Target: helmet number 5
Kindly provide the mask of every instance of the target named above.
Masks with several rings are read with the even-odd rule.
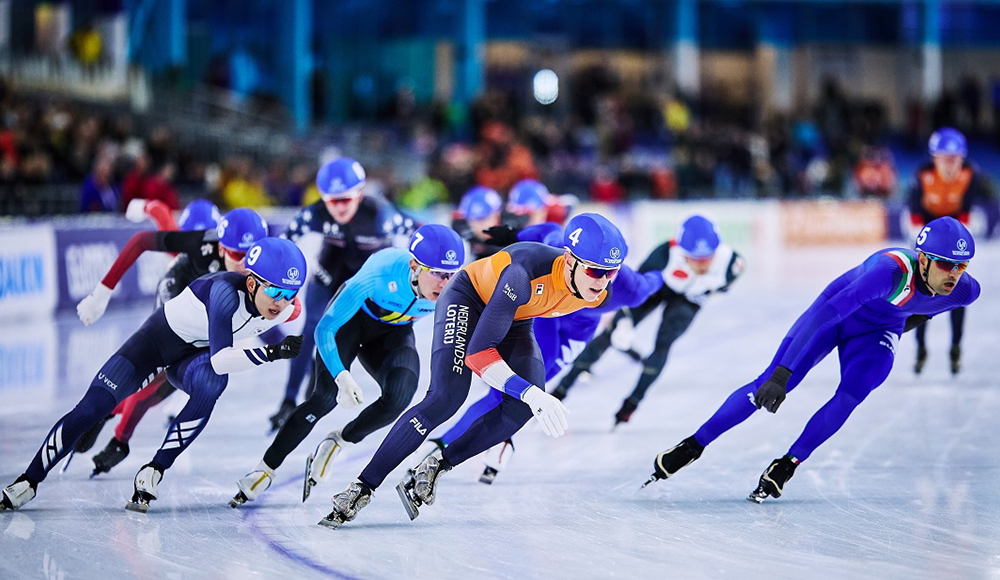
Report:
[[[579,240],[582,233],[582,228],[577,228],[566,237],[571,240],[574,247],[579,243]]]
[[[413,236],[413,241],[409,249],[412,253],[415,249],[416,245],[418,245],[424,238],[419,232],[415,232]]]
[[[927,236],[931,228],[929,227],[924,227],[918,235],[916,242],[918,245],[926,242]]]
[[[248,266],[254,264],[260,256],[262,247],[258,246],[254,246],[247,254],[246,263]]]

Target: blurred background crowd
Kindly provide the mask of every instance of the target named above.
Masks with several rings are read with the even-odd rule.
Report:
[[[1000,172],[1000,71],[977,65],[1000,47],[985,31],[991,21],[1000,24],[1000,7],[988,2],[785,2],[769,3],[678,0],[660,3],[593,1],[504,4],[485,0],[423,0],[405,8],[415,23],[353,27],[344,23],[364,8],[352,3],[250,1],[199,4],[190,2],[0,2],[0,20],[11,27],[0,43],[0,215],[122,211],[133,198],[160,199],[175,209],[193,197],[207,197],[222,207],[300,206],[319,198],[312,180],[319,165],[333,156],[350,155],[365,164],[370,189],[411,210],[456,201],[474,184],[505,192],[520,178],[538,178],[553,191],[603,203],[642,199],[841,197],[898,200],[927,156],[926,139],[936,127],[955,126],[970,138],[970,159],[990,177]],[[862,90],[852,75],[882,74],[871,62],[881,57],[885,71],[931,46],[939,59],[887,80],[890,90]],[[596,39],[587,37],[589,17],[547,21],[557,9],[600,9],[617,25]],[[693,81],[678,68],[692,36],[699,70]],[[869,25],[831,32],[819,24],[835,15],[839,24],[863,14]],[[431,63],[364,65],[393,55],[430,56]],[[337,18],[336,40],[318,38],[316,18]],[[297,69],[298,93],[284,89],[288,61]],[[279,33],[298,27],[307,38],[296,44]],[[457,37],[441,30],[456,19],[463,24]],[[278,27],[277,39],[261,38],[268,25]],[[834,52],[823,47],[831,40],[846,44]],[[353,42],[351,55],[330,56]],[[482,46],[476,58],[466,54],[469,45]],[[512,23],[527,13],[528,25]],[[936,85],[927,70],[937,68]]]

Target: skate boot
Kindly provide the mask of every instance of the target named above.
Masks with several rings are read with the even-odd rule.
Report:
[[[274,478],[274,471],[261,461],[254,470],[247,474],[242,478],[238,480],[239,492],[229,501],[229,506],[234,509],[249,501],[256,500],[262,492],[268,489]]]
[[[134,493],[131,501],[126,504],[125,508],[128,510],[143,513],[147,512],[151,501],[157,499],[157,489],[158,483],[162,480],[163,470],[159,467],[151,463],[142,467],[135,477],[134,482]]]
[[[89,451],[95,443],[103,427],[109,420],[113,418],[113,415],[108,415],[82,434],[75,443],[73,449],[74,453],[84,453]]]
[[[106,447],[92,458],[95,467],[90,477],[92,478],[100,474],[108,472],[127,457],[129,453],[129,447],[127,443],[122,443],[113,437],[109,442]]]
[[[642,487],[661,479],[666,479],[675,475],[677,471],[699,458],[705,448],[698,443],[693,435],[674,446],[658,454],[654,461],[654,472]]]
[[[280,429],[296,408],[294,401],[284,400],[276,413],[269,417],[270,425],[270,432],[272,433]]]
[[[914,373],[918,375],[921,373],[926,364],[928,353],[926,348],[918,345],[917,355],[916,360],[914,366]]]
[[[432,438],[426,441],[434,445],[434,447],[430,449],[421,461],[422,462],[435,453],[441,454],[447,446],[441,438]],[[408,468],[406,474],[406,478],[411,478],[415,473],[415,468]]]
[[[957,344],[951,345],[950,354],[950,370],[953,375],[957,375],[961,369],[961,347]]]
[[[27,479],[27,476],[22,474],[15,482],[3,489],[0,495],[0,511],[10,510],[14,510],[18,509],[36,496],[37,484]]]
[[[352,482],[346,490],[334,495],[332,499],[333,508],[329,515],[318,522],[319,525],[336,529],[346,522],[354,519],[359,511],[369,504],[373,492],[370,488],[358,482]]]
[[[399,483],[396,488],[400,498],[411,520],[415,519],[419,514],[419,507],[423,505],[432,505],[436,496],[436,481],[441,474],[452,468],[443,458],[440,451],[436,451],[427,457],[413,470],[413,474]]]
[[[334,431],[329,433],[327,437],[321,441],[312,455],[307,458],[306,463],[302,500],[304,503],[311,493],[312,487],[327,479],[331,471],[330,466],[333,460],[341,451],[345,444],[340,431]]]
[[[622,423],[627,423],[630,419],[632,415],[637,408],[637,403],[630,398],[624,401],[621,407],[615,416],[615,427]]]
[[[758,487],[748,496],[748,500],[752,501],[756,503],[760,503],[769,496],[777,498],[782,495],[784,485],[793,475],[799,461],[788,455],[786,455],[773,461],[763,473],[760,478]]]
[[[484,470],[479,479],[479,483],[492,484],[499,472],[506,467],[513,456],[514,452],[514,447],[512,441],[508,439],[492,448],[486,452],[485,465]]]

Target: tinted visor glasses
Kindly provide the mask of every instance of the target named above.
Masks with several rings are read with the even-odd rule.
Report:
[[[937,256],[925,253],[928,259],[937,267],[943,271],[953,273],[960,276],[969,266],[969,261],[953,261]]]
[[[356,194],[353,195],[336,197],[324,197],[323,199],[325,203],[330,204],[336,206],[347,205],[356,200],[359,196]]]
[[[231,260],[235,262],[240,262],[245,258],[246,252],[242,252],[223,247],[226,256]]]
[[[434,269],[424,265],[420,265],[421,269],[425,271],[432,277],[438,280],[443,281],[447,281],[457,273],[457,271],[442,270]]]
[[[277,301],[284,299],[290,301],[294,299],[298,292],[298,289],[288,289],[275,286],[255,276],[261,289],[266,295]]]

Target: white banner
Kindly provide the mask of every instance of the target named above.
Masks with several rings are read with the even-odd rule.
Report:
[[[17,226],[3,228],[0,232],[0,319],[25,318],[52,315],[58,298],[58,287],[55,234],[52,226]]]

